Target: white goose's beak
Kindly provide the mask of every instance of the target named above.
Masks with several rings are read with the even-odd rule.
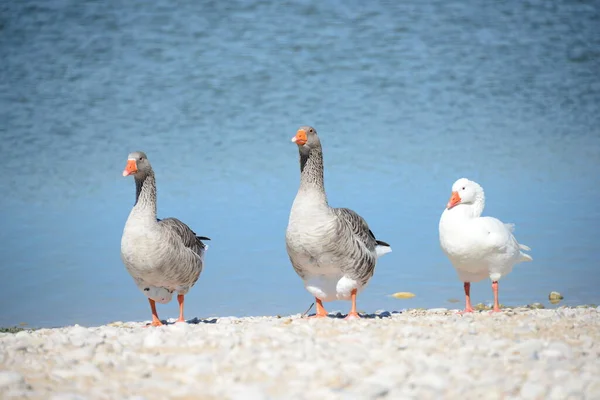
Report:
[[[462,200],[459,195],[457,191],[453,191],[451,196],[447,204],[447,209],[449,210],[459,204]]]

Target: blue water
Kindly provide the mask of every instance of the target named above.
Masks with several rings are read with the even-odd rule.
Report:
[[[0,5],[0,218],[0,327],[24,322],[32,326],[105,323],[114,320],[149,320],[149,305],[123,267],[119,256],[121,232],[135,197],[133,180],[121,176],[129,151],[146,150],[157,174],[159,217],[179,217],[198,233],[212,238],[204,272],[186,299],[187,317],[288,314],[304,311],[312,301],[287,259],[284,237],[288,214],[300,180],[296,146],[289,142],[299,125],[315,125],[324,144],[326,188],[331,205],[352,208],[366,218],[377,237],[390,243],[394,252],[381,258],[374,277],[359,299],[358,308],[369,312],[417,307],[460,307],[448,299],[462,299],[462,285],[439,247],[437,225],[454,180],[464,175],[481,183],[488,197],[485,213],[516,224],[517,239],[532,248],[533,263],[522,264],[500,283],[500,302],[509,305],[546,301],[549,291],[560,290],[567,305],[600,303],[600,184],[600,6],[598,1],[537,0],[500,2],[430,0],[406,2],[314,1],[141,1],[23,0]],[[492,301],[490,282],[475,284],[471,293],[475,302]],[[177,316],[177,304],[158,307],[161,318]],[[415,298],[401,301],[387,296],[398,291],[413,291]],[[329,304],[327,309],[346,311],[350,305],[344,302]]]

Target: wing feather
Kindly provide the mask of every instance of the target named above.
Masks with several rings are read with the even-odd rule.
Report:
[[[184,223],[176,218],[166,218],[164,219],[158,219],[158,223],[172,232],[177,239],[179,239],[184,246],[190,249],[200,256],[205,249],[206,245],[201,240],[210,240],[210,238],[202,236],[197,236],[195,232]]]

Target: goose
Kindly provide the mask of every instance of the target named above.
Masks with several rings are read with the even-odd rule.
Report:
[[[356,297],[364,288],[374,273],[377,257],[392,251],[389,244],[376,239],[365,220],[355,212],[347,208],[333,208],[329,206],[324,187],[323,158],[321,142],[315,129],[309,126],[299,128],[291,141],[298,146],[300,162],[300,186],[292,206],[286,233],[286,247],[289,258],[296,273],[303,279],[306,290],[315,298],[317,307],[316,318],[328,316],[322,302],[337,300],[352,300],[351,310],[346,318],[351,319],[360,318],[356,310]]]
[[[464,283],[465,301],[466,305],[463,313],[473,312],[470,297],[470,282],[477,282],[489,277],[492,282],[492,288],[494,296],[494,304],[492,312],[500,312],[498,296],[498,281],[511,272],[517,263],[532,261],[532,257],[522,251],[530,251],[529,247],[518,243],[513,234],[515,224],[506,224],[493,217],[481,217],[485,204],[485,198],[483,189],[478,183],[462,177],[453,184],[451,196],[441,216],[439,224],[439,236],[441,248],[447,256],[456,270],[459,278]]]
[[[184,223],[174,218],[157,219],[155,174],[145,153],[140,151],[129,154],[123,176],[133,175],[136,188],[135,203],[125,224],[121,241],[121,258],[127,270],[137,286],[148,298],[152,314],[152,326],[163,325],[158,316],[155,303],[167,304],[171,301],[173,293],[177,291],[177,298],[179,305],[179,317],[177,322],[184,322],[184,297],[198,279],[203,268],[204,256],[207,247],[201,240],[211,240],[207,237],[198,236]]]

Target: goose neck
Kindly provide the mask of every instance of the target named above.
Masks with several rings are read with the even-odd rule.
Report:
[[[324,185],[323,158],[321,148],[315,148],[306,153],[300,152],[300,164],[301,176],[299,192],[307,192],[318,195],[326,204],[327,202]]]
[[[139,179],[135,178],[136,188],[136,199],[134,208],[137,212],[146,213],[156,219],[156,186],[154,173],[151,170],[147,175]]]

